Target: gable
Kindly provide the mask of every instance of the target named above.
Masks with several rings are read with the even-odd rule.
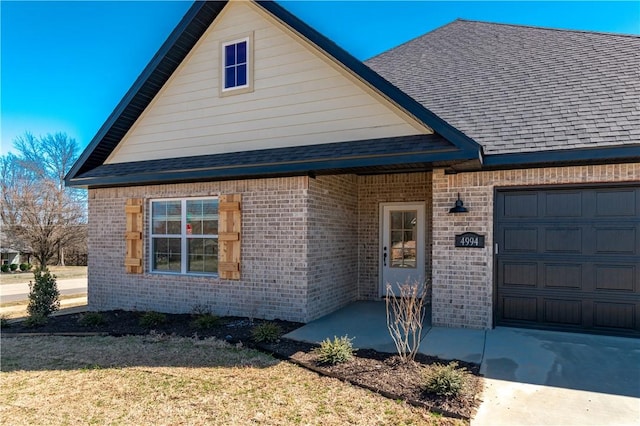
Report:
[[[431,129],[382,96],[339,64],[253,3],[233,1],[227,5],[107,159],[108,164],[270,149],[432,133]],[[252,35],[254,50],[254,72],[253,91],[221,97],[220,82],[220,43],[248,35]]]

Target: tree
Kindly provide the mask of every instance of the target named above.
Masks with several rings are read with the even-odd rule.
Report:
[[[84,191],[65,187],[64,177],[78,157],[79,148],[75,140],[62,133],[36,138],[30,132],[14,140],[14,146],[19,155],[8,154],[0,158],[1,219],[5,233],[14,243],[30,245],[33,255],[43,268],[57,255],[59,263],[64,264],[64,253],[65,247],[78,244],[86,239],[86,196]]]

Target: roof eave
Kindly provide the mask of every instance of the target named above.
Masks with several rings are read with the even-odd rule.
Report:
[[[310,174],[314,175],[343,173],[370,174],[377,168],[377,173],[384,173],[385,167],[389,167],[390,172],[416,171],[415,165],[419,163],[422,171],[431,169],[434,163],[452,163],[466,161],[474,159],[475,151],[463,151],[455,149],[420,155],[414,153],[363,158],[319,160],[296,162],[285,162],[273,164],[257,164],[242,166],[171,170],[94,177],[77,177],[69,179],[67,185],[74,187],[90,188],[135,185],[146,185],[170,183],[222,180],[254,179],[306,175]],[[411,165],[403,169],[401,165]]]
[[[488,169],[534,167],[580,164],[602,164],[614,162],[631,162],[640,161],[640,143],[632,145],[621,145],[598,148],[588,148],[530,152],[488,155],[484,157],[483,168]]]

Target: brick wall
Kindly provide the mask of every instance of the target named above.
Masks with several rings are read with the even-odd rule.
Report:
[[[277,318],[296,321],[307,321],[309,317],[307,299],[308,177],[179,184],[123,188],[93,189],[89,191],[89,306],[95,310],[116,309],[139,310],[155,310],[165,312],[189,312],[197,305],[207,306],[215,313],[223,315],[251,316],[270,319]],[[124,270],[125,246],[124,236],[125,226],[124,204],[127,198],[145,198],[145,230],[149,229],[148,200],[154,198],[194,196],[215,196],[226,193],[242,193],[242,277],[240,281],[222,280],[218,278],[150,273],[148,231],[145,231],[144,274],[126,274]]]
[[[216,314],[277,318],[306,322],[333,311],[356,299],[379,299],[379,203],[387,202],[426,201],[426,244],[430,247],[431,210],[431,173],[417,173],[380,176],[323,176],[313,180],[305,177],[239,181],[180,184],[89,190],[89,302],[91,309],[155,310],[165,312],[189,312],[197,305],[206,306]],[[239,192],[243,195],[242,210],[242,272],[240,281],[223,280],[213,277],[160,274],[150,272],[148,232],[145,232],[144,274],[128,274],[124,273],[125,242],[123,237],[125,226],[124,204],[128,198],[145,198],[145,231],[149,226],[149,199],[191,196],[214,196]],[[429,252],[427,248],[426,265],[430,270]]]
[[[640,163],[626,164],[562,167],[466,173],[445,175],[443,170],[433,171],[433,228],[432,271],[433,280],[432,317],[434,325],[454,327],[492,328],[493,273],[493,254],[494,188],[499,187],[541,185],[629,182],[640,182]],[[485,249],[454,248],[454,235],[464,232],[475,232],[486,236]],[[448,213],[459,193],[470,213],[453,215]]]
[[[336,310],[357,299],[358,277],[358,261],[357,226],[358,222],[357,203],[357,180],[355,175],[341,175],[337,176],[324,176],[309,180],[308,260],[309,258],[308,303],[307,313],[311,320]]]
[[[534,185],[640,181],[640,163],[619,165],[587,166],[466,173],[446,176],[443,172],[361,176],[348,175],[319,177],[315,180],[305,177],[167,185],[125,188],[94,189],[89,192],[89,302],[92,309],[127,309],[189,312],[195,305],[206,305],[217,314],[277,318],[306,322],[330,312],[354,300],[378,299],[380,295],[379,268],[379,205],[384,202],[424,201],[426,205],[426,277],[432,277],[433,323],[440,326],[486,328],[492,327],[493,269],[493,197],[495,187]],[[151,198],[194,196],[215,196],[224,193],[243,193],[242,277],[240,281],[221,280],[217,278],[149,273],[148,241],[145,237],[144,275],[125,274],[123,264],[125,245],[123,235],[125,227],[124,205],[127,198],[145,198],[145,210]],[[454,248],[454,235],[468,231],[486,235],[485,249]],[[459,215],[448,214],[459,192],[470,212]],[[149,228],[145,213],[145,229]]]
[[[398,202],[421,201],[426,203],[425,216],[426,248],[425,259],[427,280],[430,276],[431,218],[431,190],[432,186],[431,173],[412,173],[410,174],[400,174],[361,176],[357,178],[358,188],[358,247],[359,255],[358,286],[359,292],[357,297],[361,300],[376,300],[380,298],[380,279],[379,275],[380,267],[379,263],[380,255],[380,222],[379,215],[380,203],[389,202]]]

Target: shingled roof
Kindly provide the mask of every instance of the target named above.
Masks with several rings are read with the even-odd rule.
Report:
[[[456,21],[381,54],[364,63],[400,89],[483,146],[486,155],[607,147],[624,145],[628,154],[631,147],[637,156],[636,146],[640,146],[640,37],[588,32],[550,29],[462,20]]]

